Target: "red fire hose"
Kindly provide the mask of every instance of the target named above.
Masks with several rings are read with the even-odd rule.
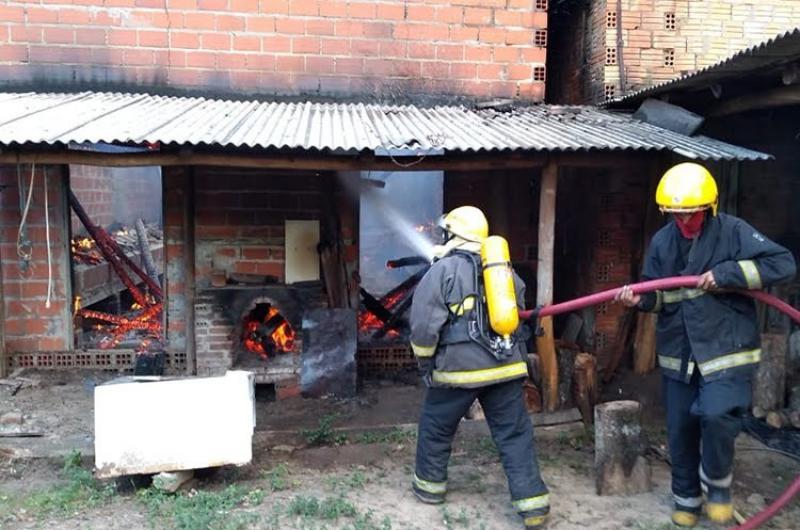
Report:
[[[520,319],[528,319],[560,314],[573,311],[613,300],[622,288],[614,288],[587,296],[533,310],[520,311]],[[800,492],[800,475],[798,475],[779,497],[763,510],[740,525],[733,527],[728,530],[751,530],[757,528],[771,518]],[[660,290],[668,290],[682,288],[696,288],[700,278],[699,276],[681,276],[642,282],[630,285],[634,294],[640,294]],[[765,292],[753,290],[733,290],[733,291],[750,297],[774,308],[789,316],[795,322],[800,324],[800,310]]]

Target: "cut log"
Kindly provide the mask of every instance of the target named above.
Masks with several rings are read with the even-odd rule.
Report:
[[[477,420],[485,420],[485,415],[482,407],[479,401],[475,400],[470,407],[465,416],[466,419]]]
[[[595,466],[596,490],[599,495],[629,495],[642,493],[652,490],[651,472],[649,463],[644,456],[644,448],[641,426],[641,405],[635,401],[614,401],[595,406]]]
[[[787,336],[781,333],[776,334],[762,334],[761,338],[762,346],[762,358],[756,370],[752,390],[753,406],[768,411],[784,409],[787,341]]]
[[[558,408],[567,408],[572,407],[573,374],[575,366],[576,353],[569,349],[557,349],[558,375]]]
[[[542,397],[538,387],[527,378],[523,383],[523,394],[525,401],[526,407],[529,413],[538,413],[542,412]]]
[[[638,375],[643,375],[652,371],[656,365],[656,344],[655,335],[657,315],[653,313],[640,313],[637,317],[636,332],[634,343],[634,372]]]
[[[153,282],[160,285],[159,275],[158,270],[155,264],[151,250],[146,227],[141,219],[137,219],[135,224],[138,246],[140,251],[147,275],[153,280]]]
[[[575,359],[573,381],[573,397],[575,404],[580,412],[585,424],[590,425],[593,420],[593,412],[594,406],[597,401],[598,393],[596,360],[591,354],[585,353],[579,353]]]

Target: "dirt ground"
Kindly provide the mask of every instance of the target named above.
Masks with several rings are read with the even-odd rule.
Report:
[[[223,528],[365,530],[511,529],[522,528],[509,502],[504,475],[489,436],[463,428],[455,443],[449,471],[449,491],[446,505],[436,507],[419,504],[408,490],[415,450],[414,430],[369,428],[414,420],[422,394],[420,387],[385,384],[368,385],[357,400],[296,400],[257,404],[259,428],[283,434],[295,431],[295,437],[256,436],[253,464],[239,468],[225,468],[201,472],[176,496],[158,494],[144,482],[135,490],[129,480],[103,485],[90,479],[90,462],[61,471],[61,461],[50,459],[15,459],[15,445],[0,437],[0,529],[56,529]],[[625,497],[600,497],[595,494],[593,478],[593,449],[590,435],[552,428],[539,430],[538,449],[543,475],[551,490],[551,529],[669,529],[669,466],[651,454],[654,488],[650,493]],[[93,384],[108,376],[85,374],[40,377],[25,374],[42,382],[37,386],[20,389],[15,397],[0,393],[0,410],[23,410],[51,437],[66,431],[74,436],[91,436],[91,401]],[[800,463],[766,450],[755,441],[743,436],[739,440],[734,487],[739,511],[750,515],[775,498],[800,470]],[[765,528],[790,530],[800,528],[800,505],[797,501]],[[337,413],[332,426],[366,428],[346,435],[320,426],[319,419]],[[663,446],[663,427],[657,421],[647,427],[650,444]],[[322,446],[310,445],[314,437]]]

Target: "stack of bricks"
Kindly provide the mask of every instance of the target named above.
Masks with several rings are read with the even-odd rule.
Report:
[[[413,94],[489,97],[514,97],[531,101],[543,100],[547,35],[547,0],[388,0],[379,2],[335,0],[110,0],[98,6],[84,0],[50,0],[42,4],[8,0],[0,8],[0,82],[47,80],[60,83],[111,83],[146,86],[163,86],[227,92],[291,95],[373,95],[385,98]]]
[[[31,181],[31,165],[24,165],[18,167],[5,165],[0,168],[0,253],[5,311],[5,347],[9,353],[66,350],[71,347],[71,303],[69,299],[70,286],[67,245],[68,231],[65,191],[65,179],[61,166],[36,166],[34,173],[34,185],[22,240],[31,242],[20,249],[23,254],[31,254],[26,267],[18,255],[18,236],[23,207]],[[46,307],[48,284],[47,244],[45,221],[45,173],[48,181],[47,196],[50,227],[50,242],[52,269],[52,293],[50,307]],[[24,186],[21,197],[19,182]]]
[[[593,19],[595,35],[605,33],[605,71],[603,80],[594,79],[593,101],[597,101],[621,95],[617,32],[621,28],[624,45],[623,58],[625,70],[626,91],[641,89],[710,66],[742,50],[774,37],[797,26],[800,21],[800,3],[792,0],[747,1],[733,0],[624,0],[620,21],[617,15],[615,1],[601,0],[593,2],[593,10],[605,5],[606,15],[602,20]]]

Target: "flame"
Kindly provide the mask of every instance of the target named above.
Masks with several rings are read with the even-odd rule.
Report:
[[[264,344],[264,337],[258,333],[258,329],[261,324],[269,321],[274,317],[278,315],[279,311],[274,307],[270,307],[266,315],[262,321],[256,320],[249,320],[244,324],[243,335],[243,345],[247,350],[257,354],[265,359],[268,357],[269,353]],[[276,327],[269,337],[271,341],[275,351],[283,353],[292,351],[296,334],[288,322],[284,320],[280,325]]]
[[[358,318],[358,327],[361,332],[368,333],[381,329],[385,323],[369,310],[364,310],[359,313]],[[407,291],[400,291],[389,296],[385,297],[380,301],[387,310],[391,311],[403,298]],[[399,336],[399,331],[392,329],[387,332],[386,336],[394,338]]]
[[[77,316],[77,315],[80,310],[82,306],[81,303],[81,296],[75,296],[74,302],[73,305],[73,316]]]

